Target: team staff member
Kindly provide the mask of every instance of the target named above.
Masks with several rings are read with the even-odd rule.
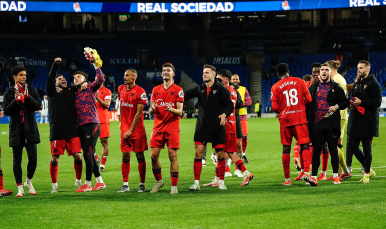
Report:
[[[35,112],[41,109],[41,102],[37,90],[33,87],[26,84],[27,74],[27,70],[21,66],[17,66],[11,69],[11,76],[10,80],[15,82],[15,86],[9,88],[5,93],[3,106],[5,115],[10,116],[9,133],[9,146],[12,147],[13,153],[13,169],[16,182],[18,189],[18,193],[16,197],[24,196],[24,191],[22,185],[22,168],[21,168],[23,148],[26,148],[28,157],[27,174],[27,178],[24,185],[29,191],[30,194],[37,195],[31,181],[34,175],[37,165],[37,144],[40,143],[40,136],[35,117]]]
[[[331,162],[333,170],[333,178],[334,184],[340,184],[340,180],[338,176],[339,164],[339,158],[337,150],[338,139],[340,135],[340,120],[341,122],[340,112],[335,112],[344,109],[348,107],[349,102],[345,95],[344,90],[335,82],[330,79],[331,69],[329,64],[322,64],[320,71],[320,81],[311,85],[309,89],[312,99],[307,112],[308,127],[311,139],[314,149],[312,160],[312,176],[316,179],[320,163],[320,156],[323,144],[327,142],[331,157]]]
[[[247,115],[247,107],[251,105],[252,103],[248,90],[244,87],[240,85],[240,80],[238,75],[234,74],[231,79],[231,83],[233,86],[239,93],[243,102],[242,108],[239,109],[240,121],[243,133],[242,144],[242,151],[243,149],[242,158],[244,162],[244,163],[248,164],[249,162],[248,158],[245,156],[245,152],[247,147],[248,130]]]
[[[209,142],[211,142],[219,156],[218,160],[219,166],[219,176],[224,176],[225,172],[225,163],[223,155],[223,151],[225,140],[225,129],[226,119],[233,111],[233,104],[230,98],[230,93],[221,83],[214,80],[216,75],[216,67],[209,65],[204,65],[203,70],[203,84],[189,90],[185,92],[185,101],[197,97],[198,99],[198,108],[199,110],[194,137],[195,145],[194,174],[195,180],[194,184],[190,186],[189,190],[194,191],[200,190],[199,182],[202,169],[202,158],[205,146]],[[223,181],[219,182],[223,184]]]
[[[104,86],[103,82],[101,86],[96,93],[96,101],[97,110],[99,118],[100,126],[101,130],[99,138],[102,145],[102,158],[101,162],[100,171],[104,172],[105,170],[105,166],[109,152],[108,143],[108,139],[110,136],[110,125],[108,108],[110,107],[112,94],[110,90]],[[105,74],[104,77],[106,79]]]
[[[82,165],[81,150],[81,145],[77,126],[75,108],[75,95],[76,87],[67,87],[67,82],[63,75],[57,73],[61,62],[61,58],[55,58],[46,82],[46,90],[48,97],[48,112],[51,119],[50,124],[51,157],[50,170],[52,185],[51,193],[58,193],[58,187],[57,181],[58,171],[58,163],[60,155],[64,155],[64,150],[67,150],[67,154],[73,156],[74,160],[74,165],[76,177],[75,186],[79,189],[82,185],[81,180],[83,163]],[[62,91],[56,91],[59,87]]]
[[[350,106],[351,110],[349,118],[347,131],[349,138],[348,147],[365,169],[364,175],[360,182],[365,183],[369,183],[369,177],[375,177],[375,173],[371,168],[372,156],[372,152],[371,150],[373,137],[379,137],[379,110],[382,100],[382,88],[374,76],[370,71],[371,66],[369,62],[365,60],[361,60],[358,64],[357,69],[357,74],[359,78],[353,86],[352,91],[353,102]],[[363,153],[359,150],[359,145],[362,141]],[[363,113],[360,112],[361,109]]]

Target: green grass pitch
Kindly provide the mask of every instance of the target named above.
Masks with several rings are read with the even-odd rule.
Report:
[[[15,192],[12,196],[0,198],[0,228],[219,228],[386,228],[386,157],[385,153],[386,143],[386,118],[380,118],[380,137],[373,140],[373,167],[377,174],[376,178],[370,180],[370,184],[365,185],[358,182],[361,176],[360,165],[354,157],[353,164],[355,177],[334,186],[332,181],[319,181],[319,187],[310,187],[302,181],[293,181],[298,174],[292,162],[291,169],[292,187],[285,187],[280,185],[284,180],[281,158],[282,148],[280,144],[279,123],[277,119],[260,119],[252,118],[248,120],[249,130],[247,153],[250,163],[245,166],[256,176],[249,186],[241,187],[242,178],[230,177],[225,179],[228,190],[220,190],[216,188],[203,188],[202,184],[209,182],[214,178],[214,165],[209,158],[207,166],[203,168],[201,179],[201,192],[191,192],[187,189],[194,182],[193,171],[194,145],[193,140],[195,119],[184,119],[180,121],[181,137],[181,148],[178,152],[180,167],[178,188],[179,195],[170,196],[170,175],[167,151],[162,150],[160,159],[165,187],[155,194],[148,193],[155,181],[151,170],[150,151],[145,152],[147,162],[146,193],[138,193],[139,176],[135,157],[132,153],[130,180],[129,179],[130,192],[121,194],[116,193],[122,185],[119,128],[118,122],[111,122],[111,137],[109,141],[110,152],[106,165],[106,172],[101,173],[108,189],[84,193],[76,193],[74,185],[75,177],[72,157],[62,156],[59,162],[59,171],[58,175],[59,193],[50,194],[51,184],[49,170],[50,156],[49,133],[48,125],[39,125],[42,143],[38,144],[38,165],[33,182],[37,195],[32,197],[25,188],[26,196],[21,198],[15,198],[17,190],[12,171],[12,152],[8,145],[8,125],[0,125],[0,143],[2,147],[2,165],[5,187]],[[148,139],[154,122],[147,120],[145,123]],[[24,152],[23,159],[23,180],[25,179],[27,156]],[[101,145],[98,140],[97,153],[101,155]],[[83,182],[85,174],[83,170]]]

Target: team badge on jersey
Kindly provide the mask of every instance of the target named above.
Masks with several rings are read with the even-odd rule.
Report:
[[[81,12],[81,10],[80,6],[78,2],[74,3],[73,4],[73,8],[75,12]]]
[[[183,98],[184,96],[184,95],[183,91],[180,91],[178,95],[179,95],[180,98]]]
[[[135,93],[131,93],[131,96],[134,97]]]
[[[171,91],[171,95],[174,96],[174,91]]]
[[[145,93],[142,93],[141,95],[141,99],[144,100],[148,99],[147,98]]]
[[[364,89],[368,88],[367,87],[367,85],[364,85]]]
[[[217,90],[213,90],[213,94],[216,94]]]

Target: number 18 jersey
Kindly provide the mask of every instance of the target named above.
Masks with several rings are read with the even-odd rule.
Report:
[[[279,112],[279,118],[280,126],[290,126],[307,123],[305,101],[306,96],[310,99],[310,94],[306,85],[302,79],[294,77],[288,77],[281,80],[271,87],[271,97],[272,107],[274,107],[274,103],[277,103],[278,108]]]

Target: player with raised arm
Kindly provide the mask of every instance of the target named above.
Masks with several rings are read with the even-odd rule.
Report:
[[[281,63],[276,66],[275,70],[278,76],[281,80],[271,87],[271,99],[273,111],[279,114],[281,141],[283,148],[282,160],[285,178],[285,182],[281,184],[287,186],[292,185],[290,177],[290,153],[293,136],[299,142],[302,152],[302,158],[304,167],[303,180],[308,182],[313,186],[317,186],[318,184],[316,179],[312,178],[309,174],[311,159],[311,154],[308,145],[310,141],[307,124],[306,111],[306,107],[312,100],[312,99],[304,81],[299,78],[289,76],[289,72],[288,65],[284,63]]]
[[[51,119],[50,124],[51,159],[50,166],[50,172],[52,184],[51,193],[58,193],[58,164],[60,156],[63,155],[66,149],[68,156],[73,156],[74,160],[74,165],[76,177],[75,186],[79,189],[82,185],[81,178],[83,165],[81,155],[81,144],[77,127],[75,107],[75,97],[76,87],[67,87],[67,82],[64,76],[57,73],[61,62],[61,58],[55,58],[46,82],[46,92],[48,96],[48,112]]]
[[[122,162],[121,166],[123,181],[123,187],[117,192],[120,193],[127,192],[130,190],[128,185],[130,169],[130,156],[131,151],[135,152],[138,163],[138,167],[140,178],[140,182],[138,192],[145,192],[146,163],[144,153],[144,151],[148,149],[147,140],[144,124],[144,120],[143,109],[147,102],[146,93],[144,89],[135,84],[138,74],[137,70],[129,68],[125,72],[124,77],[124,85],[120,85],[118,88],[118,99],[119,99],[121,140],[120,144],[122,155]]]
[[[96,105],[95,93],[100,87],[103,82],[104,78],[103,74],[100,68],[103,62],[101,60],[96,50],[86,47],[85,52],[86,57],[94,66],[96,73],[96,80],[90,84],[87,85],[87,89],[81,90],[80,86],[86,82],[87,73],[78,71],[73,74],[74,78],[74,84],[78,87],[75,98],[75,106],[78,123],[78,127],[83,155],[86,165],[86,176],[85,183],[75,192],[88,192],[86,191],[105,189],[106,187],[100,174],[99,167],[94,155],[96,143],[100,133],[100,128],[98,115]],[[96,185],[91,189],[91,180],[93,172],[96,179]]]
[[[99,138],[102,145],[102,150],[100,171],[104,172],[105,170],[105,166],[109,152],[108,143],[108,139],[110,136],[110,124],[108,108],[110,107],[112,94],[110,90],[108,88],[104,87],[104,83],[102,83],[102,84],[96,93],[96,99],[97,103],[96,104],[99,118],[100,126],[101,130]],[[105,74],[104,77],[106,79]]]
[[[154,186],[150,192],[155,194],[164,184],[161,172],[161,165],[159,161],[160,150],[163,149],[165,144],[167,144],[170,163],[171,185],[171,190],[170,194],[178,194],[177,188],[179,172],[179,166],[177,158],[177,151],[180,147],[180,135],[179,122],[183,107],[184,95],[182,88],[175,84],[173,78],[175,74],[175,67],[170,63],[165,63],[162,67],[163,84],[160,85],[154,88],[152,92],[152,97],[150,101],[151,106],[149,110],[150,115],[155,115],[154,124],[150,142],[150,147],[153,173],[156,180]],[[202,166],[201,159],[200,162]]]

